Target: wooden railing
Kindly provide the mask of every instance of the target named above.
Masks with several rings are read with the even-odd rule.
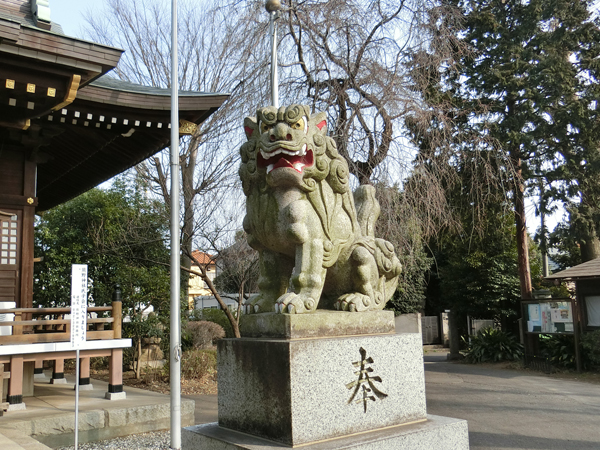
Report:
[[[0,309],[0,314],[14,314],[14,321],[0,321],[0,327],[12,327],[12,335],[0,335],[0,345],[60,342],[70,341],[70,318],[63,318],[71,312],[69,307],[61,307],[59,308],[22,308]],[[87,318],[87,327],[86,340],[117,339],[121,338],[122,320],[121,301],[114,301],[111,306],[93,307],[87,307],[88,314],[93,313],[109,313],[109,317]]]

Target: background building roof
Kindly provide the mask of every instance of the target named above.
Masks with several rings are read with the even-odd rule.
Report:
[[[565,270],[561,271],[546,277],[546,279],[558,279],[573,280],[595,278],[600,278],[600,258],[598,258],[593,260],[583,263]]]
[[[215,264],[215,259],[212,255],[199,251],[200,250],[196,250],[192,252],[192,256],[202,264]],[[195,265],[195,261],[192,261],[192,264]]]

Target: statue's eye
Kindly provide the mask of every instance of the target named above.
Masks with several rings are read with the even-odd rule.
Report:
[[[305,120],[301,119],[299,121],[291,125],[291,128],[294,129],[299,130],[304,128],[304,121]]]
[[[264,133],[268,131],[270,127],[269,126],[268,124],[264,123],[262,123],[261,126],[261,132]]]

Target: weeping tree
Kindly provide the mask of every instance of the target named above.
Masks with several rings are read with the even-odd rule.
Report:
[[[327,111],[329,132],[336,142],[339,151],[349,162],[351,173],[356,176],[359,184],[371,183],[385,174],[385,168],[395,165],[397,174],[410,159],[411,150],[403,138],[404,130],[402,118],[408,114],[421,114],[423,107],[419,92],[414,91],[407,78],[406,51],[428,47],[430,36],[417,32],[428,7],[432,7],[436,2],[404,0],[397,2],[381,1],[291,1],[285,1],[280,20],[281,28],[282,93],[287,99],[307,103],[315,110]]]

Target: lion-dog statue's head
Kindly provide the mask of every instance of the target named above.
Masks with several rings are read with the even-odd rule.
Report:
[[[306,192],[314,190],[318,182],[326,180],[335,192],[347,192],[349,188],[349,176],[347,162],[338,153],[332,139],[326,135],[327,128],[326,115],[322,112],[311,115],[308,105],[292,105],[287,107],[276,108],[272,106],[261,108],[257,111],[257,116],[245,118],[244,127],[248,140],[240,149],[242,163],[239,173],[243,185],[244,193],[248,196],[253,188],[257,188],[262,192],[269,187],[273,188],[289,186],[297,187]]]

